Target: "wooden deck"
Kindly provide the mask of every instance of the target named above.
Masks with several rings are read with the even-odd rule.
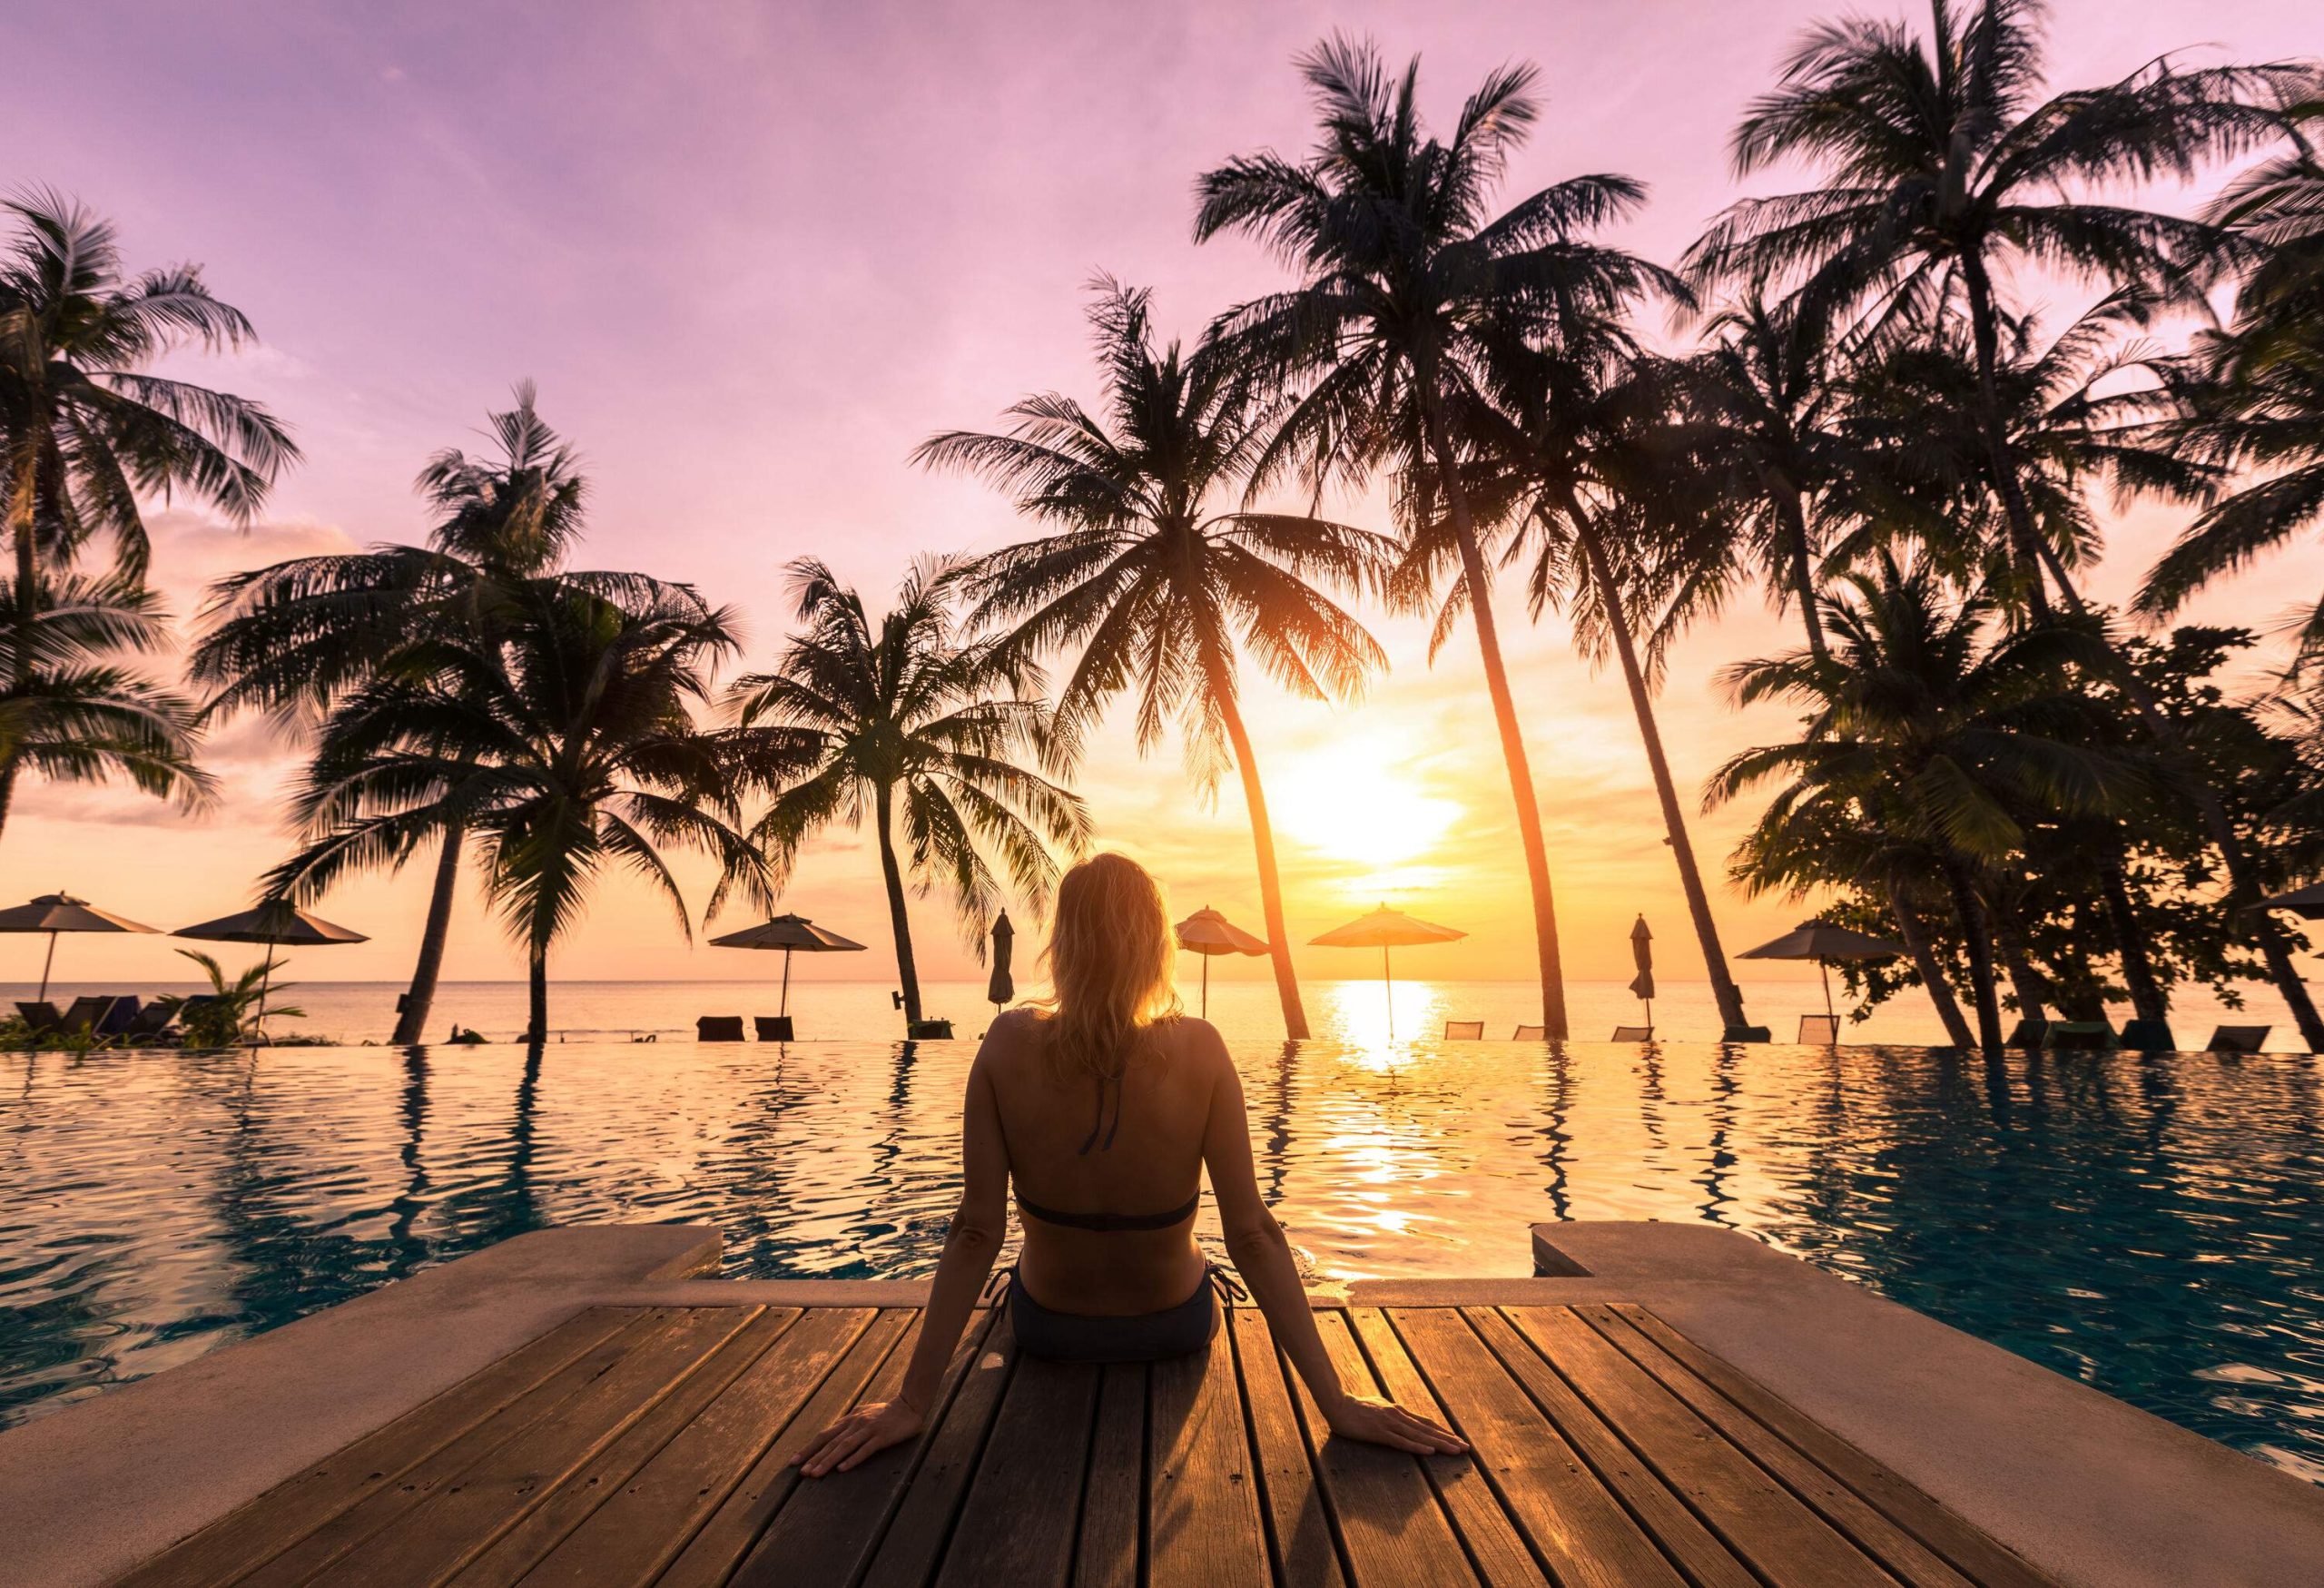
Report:
[[[2016,1556],[1640,1308],[1625,1306],[1350,1308],[1317,1314],[1328,1344],[1351,1378],[1449,1416],[1476,1455],[1423,1459],[1330,1439],[1255,1311],[1238,1307],[1208,1354],[1148,1366],[1080,1368],[1016,1357],[1001,1323],[980,1314],[954,1363],[931,1436],[837,1477],[803,1481],[787,1463],[812,1432],[862,1396],[884,1397],[900,1379],[919,1316],[907,1308],[703,1307],[592,1309],[141,1566],[123,1581],[138,1588],[225,1584],[782,1584],[1105,1585],[1541,1583],[1722,1588],[1801,1584],[2023,1585],[2046,1582]]]

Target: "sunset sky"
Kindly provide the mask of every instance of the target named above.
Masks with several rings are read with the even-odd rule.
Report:
[[[133,268],[189,259],[260,328],[261,349],[177,368],[273,405],[308,454],[248,535],[180,511],[157,511],[155,578],[182,616],[211,577],[292,555],[425,534],[410,479],[432,449],[467,444],[518,378],[537,380],[543,414],[583,449],[596,494],[582,563],[691,580],[747,617],[749,666],[770,664],[783,632],[781,564],[819,554],[879,602],[915,552],[989,548],[1022,531],[996,493],[907,467],[911,447],[937,428],[990,426],[1019,393],[1050,387],[1094,397],[1080,287],[1098,269],[1155,289],[1161,324],[1191,336],[1215,311],[1285,280],[1249,243],[1190,242],[1194,176],[1237,151],[1306,149],[1309,112],[1290,57],[1330,28],[1371,33],[1393,57],[1423,54],[1425,104],[1443,126],[1482,72],[1514,56],[1541,64],[1546,114],[1506,193],[1585,171],[1625,171],[1651,183],[1652,203],[1620,241],[1670,261],[1737,189],[1724,157],[1728,132],[1806,23],[1845,8],[1827,0],[1620,4],[765,5],[727,3],[212,6],[15,0],[1,28],[0,187],[54,186],[118,221]],[[1415,974],[1523,976],[1532,955],[1508,793],[1467,629],[1429,666],[1423,626],[1373,614],[1394,671],[1352,708],[1287,702],[1254,677],[1250,710],[1283,835],[1292,928],[1300,942],[1383,900],[1472,933]],[[1699,974],[1626,695],[1574,657],[1555,618],[1530,626],[1513,591],[1499,604],[1543,804],[1571,974],[1627,975],[1627,926],[1643,909],[1663,940],[1669,975]],[[290,750],[249,721],[212,740],[224,808],[193,820],[120,790],[29,785],[0,845],[0,902],[61,887],[165,929],[240,907],[286,843],[276,816]],[[1206,809],[1172,749],[1141,763],[1122,731],[1100,741],[1081,780],[1105,841],[1152,863],[1186,910],[1210,903],[1258,925],[1245,816],[1232,784]],[[2324,51],[2314,0],[2079,0],[2055,6],[2053,82],[2114,77],[2168,48],[2249,60]],[[1724,755],[1786,731],[1786,711],[1730,712],[1712,681],[1720,665],[1794,643],[1752,597],[1677,654],[1659,709],[1687,799]],[[738,956],[685,947],[640,890],[615,881],[552,966],[559,979],[739,975]],[[320,907],[375,941],[300,962],[302,979],[401,979],[416,945],[426,874],[352,883]],[[886,949],[875,863],[859,836],[820,845],[786,905]],[[2199,602],[2192,616],[2264,625],[2324,577],[2314,537]],[[61,974],[174,977],[168,942],[155,938],[73,941]],[[2172,514],[2143,508],[2120,525],[2097,593],[2122,596],[2177,527]],[[454,932],[450,976],[516,975],[520,963],[472,898]],[[1782,930],[1801,912],[1717,888],[1729,952]],[[944,903],[919,911],[922,961],[940,975],[969,964]],[[1697,824],[1698,849],[1718,872],[1741,823],[1732,813]],[[0,951],[0,978],[36,974],[36,942]],[[1301,950],[1307,974],[1362,973],[1330,950]],[[1385,528],[1379,501],[1340,510]],[[845,973],[887,976],[885,954]]]

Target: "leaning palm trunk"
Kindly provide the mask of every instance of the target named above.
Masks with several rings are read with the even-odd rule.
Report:
[[[535,943],[530,946],[528,957],[528,1021],[526,1041],[536,1045],[545,1043],[547,1033],[547,951],[546,943]]]
[[[1213,693],[1236,762],[1251,826],[1269,948],[1288,1041],[1305,1041],[1310,1033],[1293,965],[1272,828],[1253,747],[1229,679],[1213,678]]]
[[[1997,389],[1998,327],[1990,285],[1981,260],[1972,253],[1964,257],[1963,274],[1969,305],[1980,407],[1980,428],[1995,486],[2002,501],[2024,594],[2037,621],[2046,624],[2053,616],[2040,571],[2044,547],[2034,519],[2007,441]]]
[[[2124,981],[2136,1017],[2143,1022],[2168,1023],[2169,1000],[2157,981],[2137,923],[2134,907],[2129,892],[2122,856],[2115,853],[2105,857],[2101,868],[2101,900],[2117,947]]]
[[[1991,942],[1976,891],[1961,862],[1948,856],[1941,863],[1954,902],[1957,922],[1966,947],[1973,996],[1977,1013],[1978,1046],[1987,1058],[1997,1058],[2004,1051]]]
[[[1976,1044],[1925,926],[1901,883],[1892,878],[1886,891],[1890,912],[1951,1044],[1965,1052]]]
[[[908,1035],[924,1018],[910,931],[905,888],[893,844],[891,826],[891,791],[884,785],[878,792],[875,804],[881,862],[889,908]]]
[[[456,824],[446,828],[418,960],[391,1040],[396,1045],[409,1045],[422,1041],[438,981],[448,931],[461,856],[462,829]]]
[[[1810,654],[1820,663],[1830,659],[1818,610],[1819,596],[1801,494],[1786,487],[1781,498],[1787,560],[1790,563],[1797,600]]]
[[[1482,660],[1510,779],[1532,899],[1545,1033],[1551,1041],[1565,1041],[1569,1034],[1552,892],[1539,809],[1520,725],[1502,659],[1490,599],[1490,580],[1441,411],[1432,403],[1426,416],[1430,447],[1435,458],[1458,547]]]
[[[28,685],[35,671],[35,648],[29,640],[40,615],[38,566],[34,538],[36,477],[33,457],[29,453],[16,480],[13,481],[7,506],[7,522],[15,560],[15,588],[20,641],[14,648],[11,681],[20,691]],[[5,830],[22,760],[20,750],[12,744],[0,748],[0,832]]]
[[[1686,900],[1728,1041],[1739,1041],[1748,1026],[1741,1001],[1728,967],[1672,779],[1649,694],[1614,579],[1597,535],[1577,500],[1568,499],[1575,531],[1611,636],[1635,713]]]

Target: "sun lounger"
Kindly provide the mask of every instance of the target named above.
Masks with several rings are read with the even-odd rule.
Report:
[[[144,1007],[142,1000],[134,995],[117,998],[94,1029],[96,1035],[109,1037],[124,1035],[140,1020]]]
[[[66,1011],[60,1023],[60,1029],[66,1033],[75,1033],[84,1031],[97,1032],[120,999],[108,995],[92,995],[77,998]]]
[[[1446,1021],[1443,1031],[1443,1040],[1482,1040],[1483,1032],[1483,1022],[1480,1021]]]
[[[740,1042],[744,1041],[743,1021],[741,1016],[718,1017],[703,1015],[697,1019],[697,1041],[704,1042]]]
[[[1649,1026],[1617,1025],[1610,1040],[1619,1042],[1640,1042],[1651,1041],[1653,1029]]]
[[[1546,1026],[1538,1024],[1529,1025],[1521,1024],[1515,1028],[1512,1040],[1515,1041],[1538,1041],[1546,1040]]]
[[[2228,1026],[2222,1025],[2215,1030],[2206,1046],[2205,1051],[2219,1053],[2251,1054],[2260,1053],[2271,1026]]]
[[[160,1039],[170,1027],[178,1014],[177,1006],[158,1001],[138,1009],[132,1019],[123,1024],[119,1033],[123,1042],[131,1044],[150,1044]]]
[[[2104,1050],[2114,1046],[2114,1032],[2110,1023],[2102,1021],[2052,1021],[2043,1035],[2043,1045],[2053,1050]]]
[[[787,1016],[768,1017],[759,1016],[753,1018],[756,1040],[763,1042],[788,1042],[794,1040],[792,1018]]]
[[[2004,1046],[2006,1050],[2030,1051],[2042,1048],[2051,1022],[2038,1019],[2021,1019],[2004,1041]]]
[[[58,1030],[62,1026],[63,1017],[53,1003],[44,1001],[34,1002],[20,1001],[14,1005],[34,1036],[38,1037]]]
[[[1810,1015],[1801,1016],[1797,1041],[1799,1044],[1827,1046],[1837,1044],[1838,1022],[1834,1015]]]

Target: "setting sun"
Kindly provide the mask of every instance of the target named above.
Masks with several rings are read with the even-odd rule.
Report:
[[[1324,857],[1386,871],[1427,857],[1463,810],[1457,801],[1427,792],[1415,782],[1415,746],[1389,735],[1376,733],[1356,735],[1295,755],[1270,780],[1270,804],[1285,836]]]

